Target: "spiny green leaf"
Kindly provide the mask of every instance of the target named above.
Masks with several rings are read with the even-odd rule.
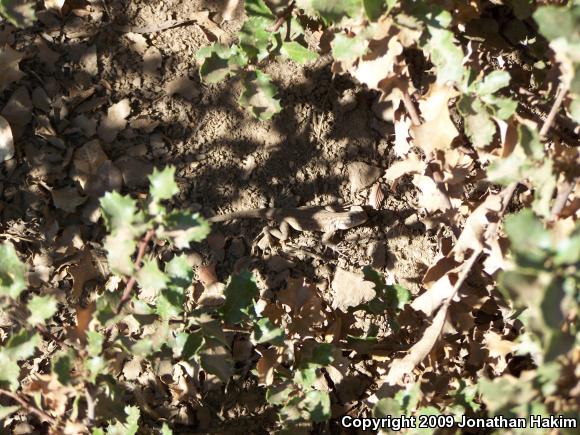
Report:
[[[381,398],[375,405],[373,409],[373,417],[377,418],[396,417],[401,416],[402,412],[400,404],[393,398]]]
[[[254,323],[254,328],[252,338],[253,343],[258,344],[265,343],[269,343],[273,345],[282,345],[284,341],[284,329],[276,327],[268,318],[263,318]]]
[[[19,381],[20,373],[20,365],[16,361],[11,359],[3,353],[0,348],[0,366],[3,368],[0,371],[0,384],[7,383],[12,391],[15,391],[20,385]]]
[[[175,181],[175,167],[169,166],[160,171],[155,168],[153,172],[149,177],[150,185],[150,191],[153,201],[159,202],[158,201],[170,199],[180,191]]]
[[[445,29],[437,28],[432,26],[428,26],[431,37],[424,50],[436,67],[437,71],[437,82],[443,84],[448,82],[461,83],[464,72],[463,65],[463,50],[455,43],[455,38],[452,32]]]
[[[177,248],[182,249],[189,248],[192,242],[199,242],[205,239],[210,234],[210,224],[198,213],[193,214],[176,210],[167,216],[166,221],[166,226],[158,232],[158,237],[165,237],[171,240]]]
[[[169,279],[166,274],[159,269],[157,261],[154,259],[145,259],[141,268],[136,275],[136,279],[140,287],[141,287],[140,296],[146,298],[147,301],[154,301],[157,297],[162,289],[166,288]]]
[[[302,403],[299,405],[308,413],[308,419],[316,423],[320,423],[328,420],[331,415],[331,405],[329,393],[325,391],[310,390],[306,393]]]
[[[0,421],[4,419],[20,409],[20,406],[16,405],[12,406],[0,406]]]
[[[476,88],[476,92],[480,95],[485,95],[492,94],[505,87],[509,85],[510,79],[510,74],[505,71],[494,71],[489,74],[485,76],[483,80],[477,84]]]
[[[232,324],[240,323],[247,315],[248,310],[253,307],[253,301],[258,295],[258,288],[252,275],[248,272],[243,272],[240,274],[232,276],[224,292],[226,299],[220,311],[225,322]]]
[[[458,102],[458,108],[465,121],[465,131],[475,147],[484,147],[490,143],[496,131],[496,126],[480,99],[472,96],[465,96]]]
[[[51,317],[56,313],[57,309],[57,303],[56,299],[52,296],[48,295],[42,296],[36,295],[31,298],[31,300],[27,303],[27,307],[31,314],[29,316],[27,320],[28,323],[33,326],[43,323],[47,319]]]
[[[368,47],[368,40],[361,34],[356,35],[352,38],[344,33],[337,33],[331,43],[333,58],[339,61],[352,62],[359,57],[363,56],[366,52]]]
[[[109,425],[107,429],[107,435],[135,435],[139,428],[140,411],[138,407],[134,406],[126,406],[125,408],[126,420],[124,424],[118,421],[113,425]]]
[[[90,356],[97,356],[101,354],[104,342],[104,335],[96,331],[86,331],[87,341],[87,349]]]
[[[187,361],[197,355],[199,351],[205,343],[203,333],[201,329],[199,330],[188,334],[183,332],[184,336],[180,338],[181,345],[179,347],[181,359],[182,358]]]
[[[131,275],[134,269],[132,257],[137,247],[137,243],[131,230],[129,229],[122,229],[107,236],[104,243],[104,247],[107,252],[107,260],[112,272],[121,275]]]
[[[10,338],[1,350],[2,355],[13,361],[18,361],[26,359],[33,355],[37,346],[40,344],[41,340],[39,335],[25,330],[23,330],[18,333],[10,337]]]
[[[21,28],[32,26],[36,20],[35,7],[35,2],[32,0],[2,0],[0,3],[0,16],[4,17],[14,25]]]
[[[560,38],[568,39],[573,42],[580,42],[580,6],[570,8],[555,6],[544,6],[538,8],[533,15],[534,20],[538,23],[540,33],[546,37],[550,41]]]
[[[26,287],[25,277],[26,267],[20,260],[17,255],[14,246],[8,242],[0,244],[0,295],[6,295],[15,300]]]
[[[136,201],[128,196],[124,196],[116,192],[107,192],[100,200],[100,204],[107,227],[111,232],[122,228],[131,226],[136,221],[138,216],[137,211]]]
[[[173,431],[170,428],[166,423],[163,423],[161,430],[161,435],[173,435]]]
[[[268,120],[281,111],[281,107],[278,97],[276,99],[277,89],[270,80],[270,77],[259,70],[255,70],[245,75],[243,83],[244,89],[240,96],[239,101],[241,105],[249,109],[252,114],[257,118],[261,120]]]
[[[281,48],[281,54],[298,63],[302,65],[315,60],[318,58],[318,55],[314,52],[294,41],[284,42]]]
[[[245,10],[248,17],[258,17],[263,18],[270,21],[277,19],[276,18],[270,9],[263,0],[244,0],[244,6]]]
[[[299,5],[313,11],[326,21],[330,23],[339,23],[343,19],[349,17],[353,18],[362,15],[363,11],[362,2],[359,0],[345,0],[341,1],[327,0],[301,0]]]
[[[61,351],[60,353],[53,357],[51,363],[53,372],[57,374],[57,377],[60,383],[66,386],[72,377],[71,374],[73,368],[74,356],[74,351]]]
[[[368,18],[373,21],[377,20],[381,16],[385,9],[386,5],[385,0],[362,0],[365,12]]]

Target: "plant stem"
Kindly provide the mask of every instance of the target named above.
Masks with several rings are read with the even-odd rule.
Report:
[[[273,33],[277,32],[291,14],[295,6],[295,1],[292,1],[282,12],[273,26],[270,31]]]
[[[568,90],[568,87],[565,85],[561,85],[558,89],[558,93],[549,113],[543,124],[539,133],[541,138],[545,138],[548,132],[554,121],[556,115],[559,110],[561,105]]]
[[[10,398],[15,401],[24,408],[27,412],[34,414],[42,420],[48,422],[53,425],[57,423],[56,419],[51,416],[44,411],[35,407],[29,403],[24,399],[17,394],[0,388],[0,394]]]
[[[150,242],[153,237],[155,233],[155,229],[149,229],[146,233],[142,240],[140,241],[138,251],[137,257],[134,263],[135,271],[127,283],[120,301],[117,307],[117,313],[119,313],[124,305],[130,298],[132,289],[136,282],[135,274],[140,270],[142,260],[149,242]]]
[[[415,106],[409,95],[407,91],[403,90],[402,92],[403,98],[403,102],[406,110],[414,126],[418,126],[422,124]]]

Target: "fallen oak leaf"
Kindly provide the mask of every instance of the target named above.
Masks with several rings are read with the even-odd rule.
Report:
[[[9,123],[4,117],[0,116],[0,162],[12,159],[15,151],[14,146],[14,142],[11,128]]]
[[[3,92],[11,84],[24,76],[24,74],[19,67],[19,62],[24,58],[24,54],[17,51],[6,45],[0,49],[0,92]]]
[[[331,286],[333,293],[332,308],[337,308],[346,313],[350,307],[355,307],[370,301],[376,296],[375,285],[370,281],[366,281],[363,274],[354,273],[337,267]]]

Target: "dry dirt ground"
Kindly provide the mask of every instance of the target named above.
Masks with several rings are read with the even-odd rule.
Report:
[[[239,20],[219,23],[224,2],[188,0],[91,1],[63,16],[51,11],[43,11],[36,26],[23,32],[0,23],[0,46],[7,45],[25,54],[19,66],[24,76],[0,95],[0,107],[21,107],[22,111],[4,111],[17,128],[17,157],[0,167],[1,228],[4,238],[17,242],[21,253],[31,257],[30,283],[37,286],[58,285],[62,290],[79,292],[99,274],[82,268],[95,259],[89,251],[104,235],[98,220],[98,196],[113,188],[138,196],[147,192],[147,175],[153,167],[176,166],[181,193],[173,205],[202,212],[206,216],[250,208],[313,205],[366,205],[371,191],[381,188],[385,198],[366,224],[338,235],[339,254],[320,245],[321,234],[293,232],[289,241],[261,250],[256,243],[266,222],[255,220],[214,225],[211,238],[195,252],[200,264],[214,264],[221,280],[243,266],[251,269],[273,292],[289,277],[305,276],[325,292],[337,267],[357,271],[369,264],[416,293],[424,265],[430,263],[436,250],[435,235],[429,235],[413,210],[414,193],[403,184],[394,193],[380,179],[392,159],[392,125],[375,96],[344,77],[332,75],[329,65],[300,66],[290,63],[270,65],[267,70],[279,87],[283,111],[268,122],[258,121],[238,106],[239,84],[233,79],[217,85],[201,84],[195,59],[196,50],[216,39],[212,29],[195,23],[148,34],[126,33],[120,26],[150,26],[169,19],[185,19],[196,11],[209,10],[209,15],[231,39],[240,24]],[[229,397],[199,407],[193,417],[202,432],[216,426],[215,415],[207,406],[219,407],[223,416],[237,415],[236,425],[256,424],[252,408],[258,412],[263,399],[253,389],[238,385],[230,388]],[[83,186],[87,173],[93,175],[98,167],[98,182]],[[247,410],[235,411],[234,403],[247,403]]]

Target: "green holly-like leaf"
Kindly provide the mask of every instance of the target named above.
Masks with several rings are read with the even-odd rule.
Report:
[[[452,32],[438,27],[428,26],[428,29],[431,36],[428,43],[424,48],[425,53],[430,56],[431,60],[436,67],[437,73],[437,82],[444,84],[448,82],[461,83],[464,74],[463,61],[464,54],[461,48],[456,43],[455,38]]]
[[[192,267],[188,260],[186,255],[182,254],[174,257],[165,265],[165,271],[172,280],[173,281],[177,281],[176,284],[185,285],[189,285],[193,277],[193,272]]]
[[[325,391],[312,390],[307,392],[300,406],[306,411],[307,419],[316,423],[320,423],[328,420],[331,415],[331,405],[329,393]]]
[[[183,287],[169,286],[161,291],[157,299],[155,309],[157,314],[161,316],[164,319],[176,318],[180,316],[183,311],[183,304],[185,300]]]
[[[567,39],[574,43],[580,42],[580,5],[571,8],[555,6],[547,6],[539,7],[533,15],[534,20],[538,23],[540,33],[549,40],[553,41],[559,38]]]
[[[198,354],[205,342],[203,332],[201,329],[191,333],[181,332],[176,341],[176,346],[174,350],[180,357],[187,361],[191,359]]]
[[[173,432],[166,423],[163,423],[161,430],[161,435],[173,435]]]
[[[15,405],[13,406],[0,406],[0,421],[3,420],[12,414],[20,409],[20,406]]]
[[[103,345],[105,340],[104,335],[100,333],[95,331],[86,331],[87,341],[87,348],[89,355],[95,357],[101,354],[103,349]]]
[[[110,269],[113,273],[121,275],[131,275],[134,269],[132,257],[136,249],[137,245],[133,232],[127,228],[115,232],[107,236],[104,242],[104,247],[107,252],[107,258]]]
[[[140,411],[138,407],[134,406],[125,406],[126,421],[122,423],[118,421],[113,425],[109,425],[107,429],[107,435],[135,435],[139,428]]]
[[[269,76],[258,70],[252,71],[245,75],[243,83],[244,89],[240,96],[239,101],[242,106],[248,108],[255,117],[261,120],[268,120],[281,111],[281,107],[278,97],[276,99],[277,89],[272,83]]]
[[[116,192],[107,192],[100,200],[100,205],[107,228],[111,233],[119,229],[129,227],[138,221],[137,205],[135,200],[128,196],[124,196]]]
[[[258,288],[252,275],[248,272],[242,272],[242,273],[231,277],[230,281],[224,291],[226,300],[220,309],[220,312],[225,322],[232,324],[240,323],[246,317],[248,312],[253,306],[253,302],[259,293]]]
[[[315,60],[318,58],[318,55],[314,52],[294,41],[289,42],[284,42],[280,50],[281,54],[294,61],[302,65]]]
[[[53,357],[51,363],[52,367],[52,371],[57,374],[57,377],[60,383],[66,386],[70,380],[73,367],[73,363],[75,358],[73,350],[68,351],[62,351],[58,354]]]
[[[273,45],[274,39],[274,34],[269,29],[271,22],[262,18],[257,17],[253,17],[246,20],[239,33],[240,37],[240,46],[248,58],[260,61],[266,58],[269,54],[269,48]]]
[[[368,18],[373,21],[377,20],[382,14],[385,10],[387,5],[385,0],[362,0],[365,12]]]
[[[210,234],[210,226],[208,222],[197,213],[194,214],[178,211],[170,213],[166,220],[166,226],[158,231],[158,237],[164,237],[170,239],[177,248],[182,249],[189,248],[192,242],[199,242],[205,239]]]
[[[14,25],[21,28],[32,26],[36,20],[35,7],[35,1],[31,0],[0,0],[0,16],[4,17]]]
[[[25,277],[26,269],[25,264],[20,261],[12,244],[7,242],[0,244],[0,295],[6,295],[15,300],[26,287]]]
[[[510,76],[508,72],[504,71],[494,71],[484,77],[484,79],[476,83],[475,87],[475,91],[479,96],[493,94],[499,90],[509,85],[510,80]]]
[[[145,259],[143,265],[136,275],[136,280],[141,288],[140,297],[144,298],[148,301],[155,301],[162,289],[166,288],[169,279],[166,274],[159,269],[156,259]]]
[[[57,303],[56,299],[52,296],[48,295],[44,296],[34,295],[28,303],[27,307],[31,314],[29,316],[27,320],[28,323],[33,326],[43,323],[47,319],[51,317],[56,313],[57,309]]]
[[[179,189],[175,181],[175,167],[169,166],[160,171],[159,172],[156,168],[149,177],[150,185],[150,191],[153,201],[158,202],[162,200],[166,200],[171,198],[179,192]]]
[[[263,318],[254,323],[254,328],[252,338],[252,342],[255,344],[269,343],[273,345],[282,345],[284,341],[284,329],[276,327],[268,318]]]
[[[459,100],[458,108],[465,121],[465,131],[475,147],[484,147],[490,143],[496,131],[496,126],[494,122],[491,118],[486,108],[482,103],[480,99],[472,96],[465,96]]]
[[[203,47],[196,52],[196,57],[202,64],[200,68],[200,76],[205,83],[218,83],[230,75],[236,73],[249,62],[246,53],[236,45],[229,47],[215,42],[213,45]]]
[[[544,260],[551,245],[550,235],[541,222],[534,215],[531,209],[524,209],[521,212],[507,216],[505,220],[504,228],[509,238],[511,245],[511,249],[524,264],[541,264]]]
[[[262,18],[271,22],[277,18],[263,0],[244,0],[244,6],[245,10],[248,17]]]
[[[400,405],[396,399],[392,398],[381,398],[375,405],[373,409],[373,417],[378,418],[397,417],[402,415],[402,410]]]
[[[19,385],[20,369],[19,361],[27,359],[34,354],[36,348],[40,343],[41,340],[39,334],[34,334],[23,329],[21,332],[12,336],[0,350],[0,366],[3,370],[0,370],[0,383],[7,382],[13,391],[17,389]]]
[[[344,33],[337,33],[331,43],[333,58],[338,61],[352,62],[366,53],[368,46],[368,40],[363,34],[359,34],[352,37],[349,36]]]
[[[299,2],[299,6],[314,12],[329,23],[338,23],[344,19],[349,17],[354,18],[362,15],[364,11],[360,0],[346,0],[342,1],[324,0],[303,0]]]

